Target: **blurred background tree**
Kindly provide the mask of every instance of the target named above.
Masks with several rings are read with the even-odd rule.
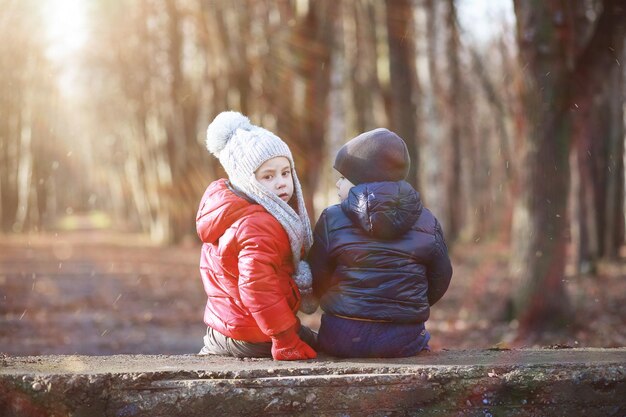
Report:
[[[563,328],[571,313],[564,282],[570,228],[576,228],[585,238],[585,248],[575,249],[586,264],[593,263],[595,257],[615,257],[624,237],[624,186],[623,147],[624,138],[623,97],[623,69],[619,67],[624,55],[625,2],[616,0],[591,3],[553,1],[537,2],[515,0],[520,65],[524,65],[520,90],[524,119],[520,129],[524,139],[522,187],[518,197],[513,239],[512,273],[520,282],[514,297],[513,316],[518,319],[522,333],[544,329],[553,331]],[[588,225],[585,216],[569,214],[569,207],[577,201],[565,191],[571,189],[571,179],[570,152],[576,152],[580,180],[574,195],[583,196],[578,202],[579,209],[593,214]],[[599,93],[611,87],[610,98]],[[603,127],[597,126],[596,117],[603,117]],[[585,204],[585,193],[590,193],[590,205]],[[600,116],[600,109],[609,114]],[[588,246],[589,240],[597,243]]]
[[[561,326],[571,307],[562,283],[567,266],[578,272],[594,271],[599,261],[617,257],[624,242],[624,0],[531,1],[511,0],[510,13],[472,21],[462,16],[472,6],[470,0],[275,0],[92,0],[80,2],[86,14],[85,40],[77,60],[53,61],[49,56],[49,41],[39,29],[50,18],[37,0],[0,0],[0,212],[3,233],[52,230],[64,214],[97,210],[107,214],[116,228],[147,233],[156,243],[177,243],[195,236],[194,214],[205,187],[224,172],[203,146],[205,128],[216,114],[228,109],[241,111],[257,123],[279,134],[293,149],[313,222],[324,207],[337,202],[332,167],[334,152],[348,139],[365,130],[386,125],[406,139],[414,163],[408,180],[417,187],[426,203],[441,219],[449,243],[498,240],[511,245],[510,272],[519,285],[512,289],[508,319],[519,319],[523,333]],[[498,31],[477,39],[477,27],[489,21]],[[69,65],[74,69],[69,82],[58,83]]]

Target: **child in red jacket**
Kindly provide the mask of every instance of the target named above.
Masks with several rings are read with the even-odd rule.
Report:
[[[236,112],[223,112],[218,115],[207,129],[206,148],[219,159],[229,178],[218,180],[209,185],[201,201],[196,220],[197,232],[203,243],[201,252],[200,271],[207,298],[204,321],[208,327],[201,354],[229,355],[239,357],[272,357],[277,360],[298,360],[315,358],[316,333],[300,324],[296,314],[300,307],[302,294],[311,293],[311,275],[308,265],[302,259],[312,244],[311,229],[292,155],[288,147],[280,138],[269,131],[251,124],[248,118]]]

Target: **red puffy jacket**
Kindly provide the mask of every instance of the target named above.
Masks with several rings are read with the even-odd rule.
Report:
[[[294,270],[290,245],[287,234],[279,222],[260,205],[233,191],[225,179],[220,179],[209,185],[201,201],[196,220],[197,233],[204,244],[201,251],[200,270],[205,291],[208,297],[203,320],[210,327],[231,338],[251,342],[269,342],[271,336],[285,331],[298,322],[296,315],[300,302],[300,293],[292,277]]]

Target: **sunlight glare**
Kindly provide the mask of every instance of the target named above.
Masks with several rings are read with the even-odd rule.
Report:
[[[50,40],[49,56],[54,59],[63,59],[80,49],[84,44],[86,40],[85,4],[83,0],[46,0],[43,10],[44,18],[47,28],[47,33]]]
[[[512,28],[515,24],[515,15],[513,7],[513,2],[506,1],[472,0],[462,0],[457,3],[458,16],[462,30],[466,31],[471,37],[480,42],[485,42],[502,31],[504,22]]]

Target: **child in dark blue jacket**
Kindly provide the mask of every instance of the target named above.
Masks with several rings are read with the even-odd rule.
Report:
[[[418,193],[405,179],[411,164],[405,142],[396,134],[386,129],[380,128],[361,134],[344,145],[337,154],[334,167],[342,176],[336,183],[341,203],[325,209],[315,227],[313,244],[309,256],[313,277],[313,289],[323,311],[318,338],[320,350],[337,357],[408,357],[428,349],[429,334],[424,325],[429,317],[430,307],[444,295],[451,280],[452,268],[440,224],[430,211],[423,207]]]

